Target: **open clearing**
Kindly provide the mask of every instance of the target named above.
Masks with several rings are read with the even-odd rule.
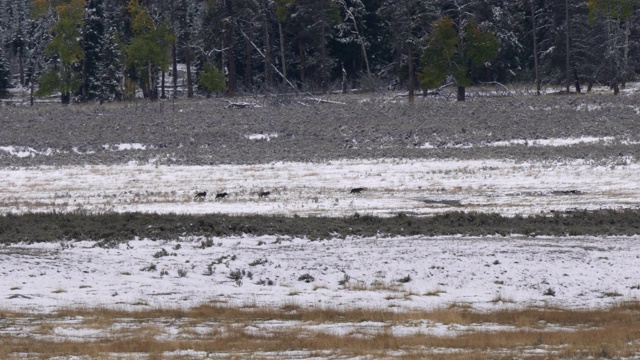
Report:
[[[109,212],[139,212],[205,214],[209,213],[320,216],[347,216],[355,213],[387,216],[402,213],[418,215],[428,215],[450,211],[470,211],[511,215],[528,215],[558,211],[639,208],[640,204],[640,182],[636,181],[640,166],[628,159],[609,165],[590,164],[583,161],[541,162],[517,162],[494,160],[407,160],[382,159],[330,161],[325,163],[277,163],[262,165],[172,166],[135,165],[105,166],[99,165],[0,169],[0,210],[4,213],[86,211],[90,213]],[[208,197],[194,200],[195,192],[207,191]],[[229,194],[224,199],[216,199],[215,194],[225,192]],[[351,189],[361,187],[365,189],[357,194],[351,194]],[[266,198],[257,196],[264,191],[271,192]]]
[[[638,236],[541,236],[513,233],[507,236],[345,236],[319,240],[281,235],[212,237],[186,233],[159,241],[135,237],[107,246],[98,239],[53,239],[40,243],[5,243],[0,248],[0,358],[91,359],[295,358],[299,359],[448,358],[453,359],[524,358],[640,358],[639,296],[640,290],[640,242]],[[267,107],[239,112],[223,109],[215,115],[201,103],[179,103],[179,111],[162,115],[125,108],[11,109],[2,114],[7,130],[0,133],[0,213],[15,216],[35,212],[98,214],[110,213],[209,214],[347,217],[355,214],[379,216],[429,216],[453,211],[495,213],[507,216],[551,215],[605,209],[638,209],[640,205],[638,113],[633,95],[613,100],[596,96],[572,99],[566,105],[555,98],[474,101],[468,104],[422,103],[413,108],[391,102],[359,102],[353,107],[333,104],[322,107]],[[57,116],[66,111],[71,116],[67,125]],[[41,131],[50,127],[56,135],[48,139]],[[190,116],[198,116],[198,121],[179,123]],[[195,193],[207,191],[207,197],[195,199]]]

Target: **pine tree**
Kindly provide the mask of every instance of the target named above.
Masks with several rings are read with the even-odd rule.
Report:
[[[32,106],[36,86],[46,67],[47,63],[46,49],[52,37],[49,30],[53,25],[55,20],[53,11],[42,10],[35,7],[33,13],[34,18],[30,23],[30,27],[27,32],[29,41],[28,40],[26,51],[27,55],[27,60],[25,72],[25,85],[28,85],[30,89],[30,101]]]
[[[122,62],[122,53],[117,38],[117,33],[114,26],[110,26],[105,33],[101,42],[100,51],[101,56],[97,68],[97,80],[100,85],[98,91],[97,96],[102,104],[104,101],[123,100],[123,72],[124,66]]]
[[[169,51],[174,38],[169,29],[167,22],[158,21],[153,19],[148,8],[140,3],[138,0],[131,0],[128,5],[129,14],[131,15],[131,27],[133,35],[131,42],[126,50],[126,63],[129,73],[133,75],[133,79],[137,80],[143,92],[144,98],[158,99],[157,82],[157,75],[159,71],[166,71],[170,62]]]
[[[104,6],[102,0],[88,0],[84,10],[82,32],[82,45],[84,53],[84,58],[82,66],[82,76],[83,80],[82,89],[82,99],[85,101],[97,99],[101,88],[101,80],[98,75],[99,70],[98,66],[103,62],[102,45],[105,35],[105,25]]]
[[[408,0],[400,2],[395,0],[385,0],[378,12],[382,17],[386,18],[393,34],[393,46],[395,69],[396,74],[401,83],[406,83],[409,90],[409,101],[413,103],[416,79],[416,63],[423,46],[426,41],[428,31],[434,21],[440,17],[440,5],[437,0]]]
[[[11,75],[8,62],[4,54],[2,47],[0,47],[0,94],[6,92],[7,89],[11,87]]]
[[[423,54],[421,59],[423,70],[420,76],[421,83],[427,88],[434,88],[439,86],[448,76],[452,76],[458,88],[458,101],[465,101],[465,88],[471,85],[472,81],[471,73],[474,67],[479,67],[496,57],[500,43],[490,32],[480,29],[474,19],[466,19],[462,25],[456,25],[453,19],[446,16],[434,24],[428,47]]]
[[[36,94],[39,96],[48,95],[60,91],[62,103],[67,104],[71,102],[71,95],[79,92],[82,84],[81,64],[84,57],[84,53],[80,42],[81,32],[80,30],[82,21],[84,5],[84,0],[70,0],[69,2],[54,8],[58,18],[52,29],[53,37],[51,41],[46,47],[47,55],[54,61],[50,62],[50,70],[40,77],[40,86]]]

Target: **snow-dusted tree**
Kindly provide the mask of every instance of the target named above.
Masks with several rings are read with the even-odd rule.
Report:
[[[4,93],[7,89],[11,87],[11,73],[9,68],[9,64],[4,54],[2,47],[0,47],[0,94]]]
[[[369,78],[372,76],[371,69],[369,62],[369,57],[367,53],[368,42],[362,33],[363,23],[363,19],[367,12],[364,3],[360,0],[336,0],[340,5],[343,18],[342,22],[336,25],[338,32],[336,36],[337,41],[344,44],[349,44],[353,43],[359,45],[362,54],[362,58],[365,64],[366,73]]]
[[[296,0],[275,0],[275,12],[278,22],[278,28],[280,51],[280,57],[282,72],[283,82],[287,82],[287,58],[285,48],[285,37],[283,29],[283,25],[287,20],[289,16],[289,8]]]
[[[400,82],[406,83],[409,90],[409,103],[413,102],[416,82],[416,75],[417,61],[422,50],[426,44],[426,39],[432,23],[440,17],[441,5],[439,1],[435,0],[409,0],[405,1],[389,0],[385,0],[382,6],[379,10],[380,15],[388,22],[392,33],[394,43],[393,47],[395,55],[396,74]]]
[[[579,0],[555,1],[539,0],[537,18],[541,76],[547,82],[558,84],[566,83],[567,79],[574,81],[577,93],[581,91],[581,82],[590,82],[593,71],[587,67],[594,62],[593,55],[593,33],[588,24],[588,9],[585,1]]]
[[[187,97],[193,97],[194,78],[192,69],[195,58],[194,49],[198,41],[197,36],[199,32],[200,20],[198,15],[203,13],[204,9],[202,4],[192,1],[180,0],[179,6],[173,10],[174,26],[174,31],[176,38],[176,55],[179,60],[186,65],[186,79]]]
[[[67,104],[71,102],[71,95],[77,93],[80,89],[82,84],[81,63],[84,57],[84,53],[80,42],[83,11],[85,4],[84,0],[70,0],[55,7],[54,11],[58,18],[52,29],[53,38],[47,45],[46,49],[47,55],[52,59],[49,70],[39,78],[40,86],[35,95],[42,96],[52,94],[56,92],[60,92],[62,103]]]
[[[133,35],[131,42],[126,50],[126,63],[129,73],[133,75],[134,80],[137,80],[145,98],[158,99],[157,78],[158,72],[168,70],[169,60],[169,50],[173,41],[173,34],[169,31],[168,22],[152,17],[149,8],[140,3],[138,0],[131,0],[128,5],[128,10],[131,17],[131,27]]]
[[[82,70],[82,76],[83,82],[81,96],[84,101],[97,99],[101,88],[101,80],[98,75],[99,67],[104,64],[102,51],[105,34],[105,22],[104,5],[102,0],[88,0],[84,11],[82,31],[82,44],[84,55]]]
[[[30,89],[30,101],[32,106],[36,86],[38,80],[45,70],[47,62],[46,48],[52,37],[49,30],[53,25],[55,21],[54,10],[48,7],[42,7],[34,6],[33,11],[33,19],[27,32],[29,40],[27,44],[27,59],[25,75],[25,85],[28,85]]]
[[[602,40],[597,48],[602,54],[601,72],[613,89],[616,96],[620,90],[620,84],[624,85],[631,71],[629,64],[630,37],[631,31],[631,24],[634,18],[634,11],[640,3],[636,0],[590,0],[586,3],[589,8],[589,20],[591,25],[600,29],[599,33]]]
[[[531,31],[531,24],[527,22],[530,12],[529,0],[516,0],[512,1],[474,1],[470,5],[466,15],[476,20],[479,27],[492,33],[501,43],[496,57],[486,69],[484,81],[495,80],[509,82],[518,79],[518,72],[528,65],[528,59],[531,53],[527,47],[532,44],[528,35]]]
[[[122,51],[119,43],[115,26],[111,25],[106,30],[100,45],[100,51],[101,57],[98,63],[97,70],[97,78],[100,86],[97,95],[101,103],[105,101],[122,100],[123,96],[123,83],[124,77],[123,72],[124,68]]]
[[[305,86],[316,86],[325,93],[329,89],[330,75],[336,61],[329,53],[329,43],[334,37],[334,25],[340,21],[340,7],[331,0],[297,0],[291,7],[290,20],[288,24],[290,31],[294,34],[293,43],[297,50],[297,57],[295,61],[299,82]]]
[[[474,19],[466,19],[461,23],[456,24],[454,20],[446,16],[434,24],[432,33],[430,37],[428,46],[423,54],[421,59],[423,70],[420,76],[421,83],[427,88],[435,88],[441,85],[448,76],[452,77],[458,88],[457,101],[465,101],[465,88],[472,84],[472,73],[474,69],[482,66],[496,57],[500,44],[491,32],[479,28]]]
[[[4,10],[4,14],[5,18],[0,25],[4,30],[2,31],[5,37],[5,46],[10,50],[5,54],[9,63],[9,67],[17,68],[21,85],[25,85],[24,67],[27,56],[27,48],[28,42],[27,35],[31,20],[30,17],[30,4],[29,0],[5,0],[4,3],[0,3],[0,10]]]

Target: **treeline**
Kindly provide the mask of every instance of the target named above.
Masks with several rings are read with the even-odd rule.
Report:
[[[115,101],[130,98],[141,92],[145,98],[192,97],[194,93],[235,95],[251,93],[348,91],[352,89],[374,90],[390,86],[408,89],[411,99],[415,91],[433,89],[446,85],[458,86],[458,100],[465,100],[465,87],[482,82],[532,82],[539,89],[546,84],[562,84],[579,92],[589,90],[593,84],[608,84],[616,95],[640,70],[640,0],[294,0],[0,0],[0,92],[15,87],[27,88],[35,96],[61,95],[62,103],[77,101]]]

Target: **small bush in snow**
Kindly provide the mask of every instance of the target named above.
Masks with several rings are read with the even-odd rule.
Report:
[[[154,258],[158,258],[166,256],[170,255],[169,254],[166,250],[166,249],[163,248],[157,252],[153,255]]]
[[[273,286],[274,284],[275,283],[271,280],[269,279],[263,280],[265,279],[260,279],[259,281],[254,284],[259,285],[265,286],[263,285]]]
[[[549,288],[543,292],[543,295],[548,296],[555,296],[556,292],[551,288]]]
[[[412,280],[410,275],[408,275],[402,278],[397,280],[398,282],[403,283],[407,283],[411,281]]]
[[[350,280],[350,276],[349,275],[345,273],[342,280],[341,280],[337,283],[342,286],[346,285]]]
[[[311,275],[307,273],[306,273],[302,275],[298,278],[298,281],[303,281],[307,283],[309,283],[315,281],[315,278]]]
[[[206,240],[201,242],[201,246],[199,246],[203,249],[210,247],[212,247],[214,244],[212,239],[208,239]]]
[[[157,269],[156,264],[152,263],[151,263],[147,266],[142,268],[141,271],[150,271],[148,272],[156,271]]]
[[[247,265],[252,266],[263,265],[267,263],[267,259],[257,259]]]
[[[244,275],[243,276],[243,271],[242,271],[239,269],[233,271],[230,271],[228,278],[237,282],[238,281],[242,279]]]
[[[212,263],[207,266],[207,270],[205,270],[202,275],[209,276],[213,275],[214,271],[213,266],[214,264]]]
[[[188,273],[189,272],[185,269],[181,268],[177,270],[177,273],[179,277],[186,277]]]

